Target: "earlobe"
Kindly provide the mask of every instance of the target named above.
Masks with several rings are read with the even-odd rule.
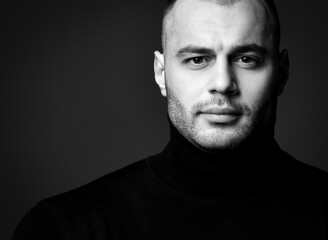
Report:
[[[165,98],[167,94],[166,92],[165,77],[165,71],[164,73],[165,68],[164,61],[164,55],[157,51],[155,51],[154,54],[154,70],[155,80],[160,89],[161,93]]]
[[[279,77],[278,92],[278,96],[282,94],[285,86],[289,77],[289,59],[288,52],[285,48],[279,55]]]

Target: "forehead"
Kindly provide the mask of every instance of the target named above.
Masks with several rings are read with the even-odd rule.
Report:
[[[221,47],[231,44],[241,44],[244,42],[253,42],[264,45],[269,42],[268,35],[266,29],[266,16],[264,8],[258,0],[240,0],[231,5],[221,5],[211,0],[182,0],[177,2],[172,14],[170,30],[170,39],[168,44],[172,43],[174,46],[190,44],[196,44],[205,45],[217,43]]]

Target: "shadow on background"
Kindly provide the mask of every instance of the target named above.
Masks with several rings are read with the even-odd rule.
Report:
[[[1,166],[2,172],[0,221],[3,229],[0,234],[0,239],[10,239],[15,226],[24,214],[41,199],[79,186],[116,169],[161,151],[169,138],[166,114],[165,99],[161,97],[153,78],[153,50],[160,50],[161,6],[159,1],[145,0],[139,3],[131,0],[118,3],[103,1],[69,1],[65,2],[33,1],[12,1],[2,8],[1,44],[3,49],[3,59],[1,83]],[[300,160],[328,171],[327,152],[325,148],[325,136],[328,132],[327,125],[328,120],[326,63],[328,35],[326,30],[328,23],[326,0],[320,0],[311,5],[304,1],[277,1],[282,23],[282,47],[289,49],[291,64],[290,80],[279,102],[276,137],[282,148]]]

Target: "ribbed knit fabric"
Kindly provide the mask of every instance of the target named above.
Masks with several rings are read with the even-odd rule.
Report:
[[[282,158],[282,152],[274,139],[265,138],[253,140],[251,144],[243,145],[236,150],[224,151],[213,153],[206,152],[194,146],[187,140],[171,125],[171,140],[163,153],[165,156],[162,161],[155,160],[151,160],[151,165],[164,181],[185,192],[194,196],[204,198],[241,199],[249,196],[263,193],[270,189],[271,185],[279,181],[278,173],[284,170],[280,169]]]
[[[264,137],[243,146],[236,152],[205,153],[188,142],[172,127],[170,142],[162,153],[137,162],[81,187],[59,195],[43,200],[27,213],[16,229],[13,240],[129,240],[133,239],[152,240],[177,239],[196,240],[268,240],[272,239],[287,240],[328,240],[328,213],[327,188],[328,178],[327,173],[297,161],[279,149],[274,140]]]

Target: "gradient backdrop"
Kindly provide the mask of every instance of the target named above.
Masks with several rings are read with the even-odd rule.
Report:
[[[161,11],[164,0],[122,1],[118,4],[111,1],[22,1],[9,1],[1,7],[1,104],[1,156],[0,239],[10,239],[15,226],[25,213],[41,199],[77,187],[116,169],[161,151],[169,139],[166,113],[166,101],[161,96],[153,77],[153,50],[160,50]],[[282,23],[282,47],[289,49],[291,63],[290,80],[279,102],[276,137],[282,148],[300,160],[328,171],[326,139],[328,131],[328,80],[327,76],[328,66],[328,31],[327,0],[316,0],[315,4],[297,0],[276,0]]]

